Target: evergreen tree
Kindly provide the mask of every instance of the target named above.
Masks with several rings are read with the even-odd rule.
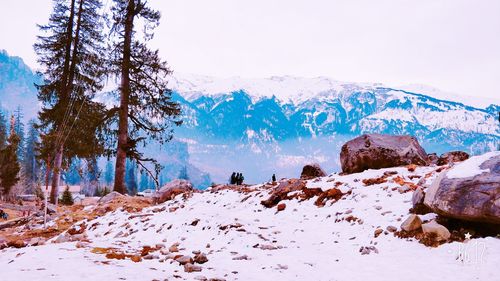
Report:
[[[8,133],[7,126],[7,121],[3,112],[0,109],[0,150],[4,148],[6,144],[8,136],[7,131]]]
[[[185,166],[183,166],[180,171],[179,174],[178,179],[189,180],[188,172],[187,171],[187,167]]]
[[[19,138],[15,131],[15,119],[13,115],[11,118],[11,127],[10,135],[8,139],[7,144],[0,152],[0,185],[2,189],[2,194],[4,197],[8,196],[12,187],[18,183],[19,179],[20,165],[17,158],[17,151],[19,142]]]
[[[66,188],[63,193],[61,200],[60,199],[61,204],[66,205],[73,205],[74,203],[71,192],[69,190],[69,186],[66,186]]]
[[[82,178],[83,174],[81,160],[77,158],[74,158],[71,162],[68,169],[67,170],[64,174],[66,183],[70,185],[77,185],[81,183]]]
[[[17,153],[18,160],[23,163],[24,157],[25,137],[25,128],[23,123],[22,120],[24,117],[24,115],[20,106],[18,106],[14,112],[15,121],[15,125],[14,129],[16,133],[19,138],[19,143]]]
[[[104,181],[105,179],[106,186],[111,186],[111,185],[113,181],[113,176],[114,172],[113,165],[111,162],[112,161],[107,161],[106,167],[105,170]]]
[[[149,188],[149,178],[148,174],[144,171],[141,171],[140,186],[140,190],[143,191]]]
[[[138,143],[145,143],[148,138],[155,140],[162,144],[172,138],[171,124],[181,125],[177,118],[180,113],[179,105],[171,100],[171,92],[167,87],[166,76],[171,73],[165,62],[160,59],[157,51],[153,51],[148,48],[146,42],[154,37],[153,29],[159,25],[160,13],[146,6],[146,0],[115,0],[112,9],[112,33],[113,37],[112,58],[113,73],[120,79],[119,92],[120,106],[110,110],[118,119],[116,126],[118,130],[116,133],[117,141],[114,190],[121,193],[125,193],[125,186],[126,158],[132,159],[149,173],[152,177],[156,179],[162,167],[152,158],[144,158],[142,153],[138,151]],[[145,167],[144,162],[152,162],[155,167],[155,175]],[[144,34],[137,33],[137,26],[143,27]]]
[[[38,41],[34,46],[40,64],[44,69],[44,82],[38,86],[38,98],[44,105],[39,113],[41,136],[40,157],[46,162],[46,166],[53,171],[52,178],[51,202],[56,202],[60,177],[64,161],[68,161],[74,157],[87,158],[103,153],[104,136],[100,135],[102,121],[105,117],[105,106],[93,100],[95,93],[102,89],[105,72],[103,37],[102,33],[103,21],[98,13],[101,8],[100,0],[54,0],[54,8],[47,25],[39,26],[42,35],[38,37]]]
[[[38,141],[39,136],[38,131],[35,126],[35,122],[33,119],[28,122],[28,131],[24,153],[23,168],[25,179],[25,183],[29,188],[29,192],[33,192],[39,179],[40,171],[40,166],[37,159],[37,155],[36,148]]]
[[[127,193],[130,195],[135,195],[137,192],[137,187],[136,168],[136,164],[132,161],[127,159],[126,164],[127,171],[126,176],[126,185]]]

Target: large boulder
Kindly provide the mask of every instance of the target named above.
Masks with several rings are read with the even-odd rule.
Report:
[[[166,201],[171,200],[176,196],[183,193],[190,192],[194,191],[193,185],[189,181],[181,179],[177,179],[168,183],[161,188],[154,196],[156,199],[157,203],[162,203]]]
[[[400,166],[412,164],[421,165],[428,165],[427,161],[428,157],[425,151],[420,145],[415,137],[404,135],[365,134],[349,141],[342,146],[340,156],[340,160],[343,172],[348,173],[352,173],[361,172],[368,169],[376,169]]]
[[[97,201],[100,203],[108,203],[118,198],[123,198],[126,196],[114,191],[113,191],[108,194],[102,197]]]
[[[463,220],[500,224],[500,151],[495,151],[471,158],[454,166],[449,170],[443,173],[436,178],[426,193],[424,201],[424,204],[440,215]]]
[[[303,167],[301,175],[301,179],[309,179],[326,176],[326,174],[320,166],[319,164],[315,163],[311,164],[308,164]]]
[[[437,162],[437,165],[443,165],[451,163],[464,161],[468,159],[470,157],[468,153],[461,151],[452,151],[443,154],[440,156]]]

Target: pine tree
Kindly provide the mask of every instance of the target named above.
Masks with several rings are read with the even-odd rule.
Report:
[[[188,172],[187,171],[187,167],[185,166],[183,166],[180,171],[179,174],[178,179],[189,180]]]
[[[87,180],[92,191],[100,188],[100,181],[101,173],[96,158],[92,158],[87,160]]]
[[[0,185],[2,189],[2,194],[4,198],[8,196],[12,187],[18,183],[19,179],[20,165],[17,158],[17,151],[19,142],[19,138],[16,134],[15,130],[15,119],[13,115],[11,118],[11,129],[7,144],[0,152]]]
[[[74,203],[71,192],[69,190],[69,186],[66,186],[66,188],[63,193],[61,200],[60,199],[61,204],[66,205],[73,205]]]
[[[51,202],[56,202],[60,177],[64,161],[76,157],[85,158],[102,154],[104,138],[100,133],[102,121],[105,117],[105,106],[93,100],[95,93],[103,88],[103,78],[106,73],[104,59],[103,34],[102,36],[103,21],[98,13],[102,6],[99,0],[54,0],[54,8],[47,25],[39,26],[43,35],[38,36],[38,41],[34,46],[40,64],[44,69],[44,81],[41,85],[37,85],[39,100],[43,103],[43,107],[39,114],[40,123],[37,128],[43,129],[41,136],[42,143],[39,156],[46,162],[46,166],[53,171],[52,178]]]
[[[24,157],[25,137],[25,129],[24,125],[22,121],[24,117],[24,115],[20,106],[18,106],[14,112],[15,122],[15,127],[14,129],[16,133],[19,138],[19,143],[17,153],[18,160],[23,163]]]
[[[0,109],[0,150],[4,148],[6,144],[8,136],[7,131],[7,121],[3,112]]]
[[[111,162],[112,161],[107,161],[107,163],[106,165],[104,179],[107,186],[111,186],[111,185],[113,181],[113,176],[114,172],[113,165]]]
[[[140,190],[143,191],[149,188],[149,177],[147,173],[143,170],[142,172],[141,170],[140,186]]]
[[[119,92],[120,106],[111,110],[118,118],[118,124],[116,157],[114,191],[125,193],[125,186],[126,158],[132,159],[149,173],[155,180],[162,167],[154,159],[144,158],[142,153],[137,148],[139,143],[145,143],[148,138],[155,140],[161,144],[168,141],[172,138],[172,124],[181,125],[177,118],[180,113],[179,105],[171,100],[171,92],[167,87],[166,78],[171,72],[165,63],[159,58],[158,51],[153,51],[148,48],[146,42],[154,37],[153,29],[159,24],[160,13],[146,6],[146,0],[115,0],[112,9],[112,32],[113,36],[112,59],[113,72],[120,80]],[[143,163],[152,162],[155,167],[156,176],[152,174]],[[144,33],[140,34],[135,30],[137,26],[143,27]]]
[[[24,152],[23,169],[24,174],[25,178],[25,185],[29,187],[29,191],[30,193],[34,192],[37,183],[39,179],[40,171],[40,166],[37,158],[37,154],[36,147],[38,142],[39,136],[38,131],[35,126],[35,122],[33,119],[28,122],[28,133]]]
[[[128,160],[126,162],[127,173],[126,174],[126,185],[127,193],[130,195],[135,195],[137,192],[137,186],[136,169],[134,161]]]

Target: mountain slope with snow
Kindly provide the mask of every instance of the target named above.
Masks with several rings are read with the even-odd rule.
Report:
[[[276,207],[266,208],[259,203],[268,197],[272,189],[263,185],[251,186],[241,190],[233,189],[211,190],[186,196],[180,195],[163,204],[144,209],[137,213],[130,213],[123,208],[91,220],[76,223],[74,229],[83,229],[86,237],[82,242],[66,242],[19,249],[10,248],[1,250],[2,280],[66,280],[69,276],[73,280],[202,280],[217,278],[212,280],[444,280],[495,280],[498,275],[498,256],[500,252],[500,239],[492,237],[475,238],[460,242],[449,242],[434,248],[427,247],[412,238],[399,238],[391,232],[397,230],[408,215],[413,191],[401,192],[398,180],[428,185],[439,175],[438,167],[417,167],[413,173],[403,166],[342,176],[336,174],[307,182],[307,187],[326,190],[337,187],[346,194],[339,200],[328,200],[323,208],[314,206],[315,197],[307,200],[293,199],[281,201],[286,207],[280,212]],[[208,261],[197,265],[199,272],[186,272],[180,261],[195,257],[197,253],[203,253]],[[386,172],[393,172],[386,183],[364,186],[363,180],[382,176]],[[423,221],[434,219],[435,213],[420,216]],[[103,208],[89,206],[84,209],[91,213],[93,208]],[[116,259],[121,254],[129,255],[121,259]],[[58,237],[52,241],[64,241]]]

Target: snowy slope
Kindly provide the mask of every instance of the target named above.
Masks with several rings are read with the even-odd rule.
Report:
[[[415,182],[420,179],[409,180],[409,175],[423,176],[431,172],[426,185],[438,175],[433,167],[421,167],[411,174],[406,168],[370,170],[363,173],[344,176],[335,175],[308,182],[308,187],[332,188],[335,182],[341,182],[340,189],[351,194],[336,202],[327,202],[326,207],[318,208],[313,203],[315,198],[305,201],[285,200],[286,209],[278,213],[276,208],[266,209],[259,202],[267,197],[269,191],[261,186],[250,187],[255,190],[244,194],[233,190],[197,193],[184,200],[180,194],[174,200],[132,215],[124,211],[116,211],[86,223],[87,234],[91,242],[77,245],[73,242],[18,249],[6,249],[1,252],[2,280],[63,280],[69,276],[74,280],[203,280],[210,278],[230,280],[447,280],[494,280],[498,275],[498,255],[500,251],[500,240],[495,238],[472,239],[463,243],[453,242],[434,248],[429,248],[411,239],[401,239],[388,232],[375,238],[374,231],[379,228],[384,230],[389,226],[399,227],[408,214],[411,203],[412,192],[398,193],[399,185],[392,180],[383,184],[364,186],[360,180],[380,176],[387,171],[396,171],[406,181]],[[132,254],[140,252],[143,246],[165,245],[164,249],[152,253],[152,259],[135,263],[130,260],[107,259],[105,255],[96,253],[96,247],[109,247]],[[201,272],[187,273],[172,257],[176,255],[193,255],[193,250],[207,254],[208,262],[201,264]],[[378,249],[366,255],[360,254],[360,249],[367,246]],[[178,253],[166,251],[173,245],[177,245]],[[420,217],[424,220],[433,218],[431,214]],[[345,220],[350,216],[359,218],[350,222]]]

